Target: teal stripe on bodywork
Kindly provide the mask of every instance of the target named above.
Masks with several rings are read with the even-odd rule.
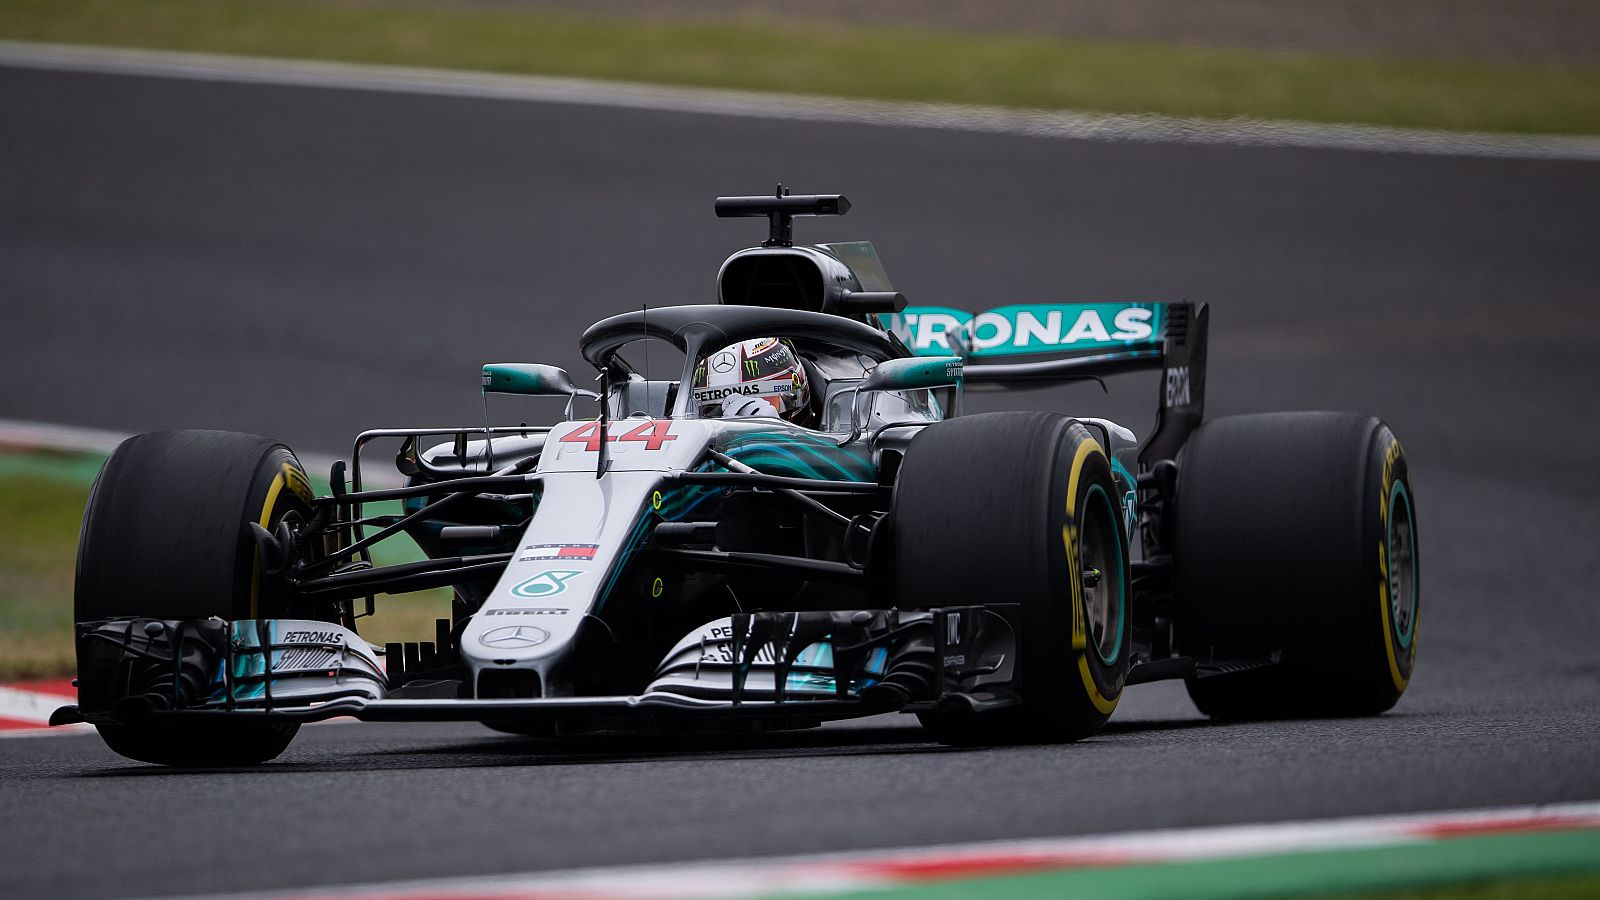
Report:
[[[828,438],[802,433],[761,432],[734,435],[722,443],[718,449],[762,474],[792,476],[820,480],[872,481],[875,470],[868,461],[857,454],[839,447]],[[603,605],[645,541],[650,528],[658,521],[682,521],[708,500],[721,494],[722,488],[694,486],[662,490],[662,502],[658,509],[649,501],[639,513],[637,522],[627,537],[599,595],[599,605]],[[696,467],[695,471],[711,471],[721,468],[708,461]]]
[[[654,511],[665,521],[679,521],[709,498],[716,496],[720,489],[715,487],[692,486],[669,489],[661,492],[663,496],[661,506]],[[693,471],[700,472],[707,472],[719,467],[708,461],[696,467]]]
[[[764,432],[734,436],[719,449],[763,474],[785,475],[823,480],[872,481],[876,475],[870,462],[852,451],[839,447],[834,441],[824,437],[802,433],[780,432]]]
[[[609,599],[610,594],[620,577],[627,569],[649,530],[656,520],[651,513],[651,505],[648,500],[644,507],[639,511],[635,525],[623,543],[622,548],[599,594],[594,609],[599,611]]]
[[[1130,543],[1136,539],[1135,533],[1138,521],[1138,498],[1136,477],[1114,455],[1109,458],[1114,477],[1120,480],[1122,492],[1121,505],[1125,531]]]

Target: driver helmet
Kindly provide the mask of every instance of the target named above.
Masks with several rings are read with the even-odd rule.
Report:
[[[811,391],[804,368],[790,341],[776,338],[758,338],[727,346],[707,356],[696,367],[693,383],[693,396],[702,417],[775,416],[801,424],[810,410]]]

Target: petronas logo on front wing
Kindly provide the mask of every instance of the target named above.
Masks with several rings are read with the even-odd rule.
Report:
[[[541,599],[559,594],[565,591],[568,582],[585,573],[579,570],[547,570],[524,581],[512,589],[512,594],[518,597],[532,599]]]

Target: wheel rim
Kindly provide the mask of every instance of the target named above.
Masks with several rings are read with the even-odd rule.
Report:
[[[1123,551],[1114,513],[1109,497],[1101,486],[1091,485],[1085,499],[1082,523],[1079,530],[1079,559],[1083,570],[1081,576],[1082,595],[1088,627],[1088,642],[1101,662],[1108,667],[1115,664],[1120,656],[1125,626],[1125,585],[1123,581]]]
[[[1409,494],[1403,482],[1396,480],[1390,493],[1387,543],[1390,614],[1396,637],[1402,648],[1409,648],[1414,635],[1418,601],[1417,592],[1417,551],[1414,520]]]

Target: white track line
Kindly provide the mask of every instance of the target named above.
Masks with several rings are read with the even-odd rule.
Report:
[[[49,717],[55,709],[73,702],[71,698],[58,694],[17,688],[6,686],[0,686],[0,718],[47,724]]]
[[[66,452],[88,452],[109,454],[130,435],[120,432],[48,423],[6,420],[0,420],[0,449],[40,450]]]
[[[48,725],[49,716],[59,707],[73,703],[75,699],[59,694],[0,685],[0,719],[15,722],[33,723],[36,727],[0,727],[0,739],[74,734],[92,730],[92,726],[84,724],[54,727]]]
[[[775,119],[941,129],[1065,139],[1332,149],[1411,154],[1600,161],[1600,138],[1550,135],[1508,135],[1240,119],[1222,121],[1142,115],[1107,115],[1060,111],[841,99],[821,97],[416,68],[0,41],[0,65],[50,70],[539,102]]]
[[[233,899],[306,897],[375,900],[428,897],[517,898],[567,897],[572,898],[722,898],[880,889],[951,878],[1003,875],[1018,871],[1169,862],[1422,843],[1462,833],[1600,828],[1600,801],[1452,812],[1136,832],[1086,837],[985,842],[922,848],[660,865],[612,867],[497,876],[407,881],[214,896]]]
[[[79,452],[109,454],[131,434],[105,430],[50,423],[0,419],[0,450]],[[381,466],[364,473],[364,488],[369,489],[399,488],[404,482],[399,473]],[[297,452],[297,456],[310,472],[320,475],[328,473],[336,457],[330,455]]]

